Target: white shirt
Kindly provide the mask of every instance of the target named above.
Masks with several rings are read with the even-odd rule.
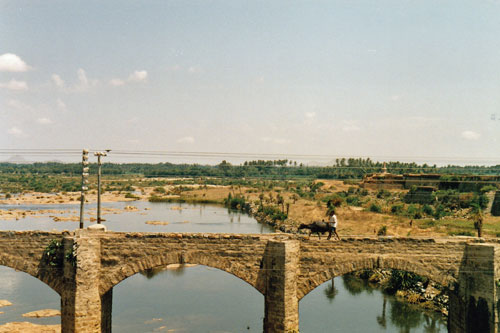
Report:
[[[329,222],[333,223],[333,225],[332,225],[335,229],[337,226],[337,218],[335,214],[331,215],[333,216],[330,216]]]

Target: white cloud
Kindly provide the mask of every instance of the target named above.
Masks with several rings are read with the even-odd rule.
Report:
[[[15,126],[13,127],[11,127],[8,131],[7,130],[8,134],[12,135],[16,137],[21,137],[25,136],[25,133],[19,128]]]
[[[179,143],[194,143],[195,141],[195,139],[194,138],[190,136],[187,136],[185,137],[180,138],[176,141]]]
[[[6,83],[0,83],[0,88],[5,88],[10,90],[19,91],[28,90],[28,86],[26,82],[24,81],[18,81],[14,79],[13,79]]]
[[[48,118],[44,117],[42,118],[38,118],[37,121],[39,124],[45,125],[53,123],[52,122],[52,120]]]
[[[55,85],[60,88],[63,88],[65,83],[63,79],[57,74],[52,74],[51,78]]]
[[[143,70],[140,71],[136,70],[129,76],[128,81],[133,82],[142,82],[146,80],[148,75],[147,71]]]
[[[81,68],[80,67],[77,71],[78,82],[73,89],[69,90],[71,91],[82,92],[86,91],[91,87],[97,86],[99,82],[98,80],[90,79],[88,78],[85,70]]]
[[[0,56],[0,72],[4,71],[5,72],[24,72],[28,71],[31,67],[26,64],[20,57],[14,54],[8,53],[6,53]]]
[[[127,79],[114,78],[109,81],[109,85],[117,87],[118,86],[122,86],[128,83],[145,82],[147,79],[148,75],[147,71],[143,70],[137,70],[132,73],[131,73]]]
[[[61,99],[57,99],[56,103],[57,107],[57,109],[63,112],[67,111],[67,109],[66,105]]]
[[[468,130],[461,132],[461,136],[465,139],[470,140],[475,140],[479,139],[480,135],[479,133],[472,131]]]
[[[113,86],[122,86],[126,83],[123,80],[116,78],[109,80],[109,84]]]
[[[33,109],[32,107],[17,100],[12,99],[7,102],[7,105],[12,108],[21,111],[32,111]]]
[[[77,72],[77,76],[79,81],[79,83],[81,86],[88,87],[89,83],[85,70],[84,71],[81,67]]]
[[[400,97],[399,95],[392,95],[391,98],[391,100],[395,102],[398,101],[399,101]]]
[[[306,118],[311,119],[315,118],[316,116],[316,112],[306,112],[305,115]]]

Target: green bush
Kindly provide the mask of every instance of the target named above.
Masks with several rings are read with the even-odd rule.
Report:
[[[149,203],[150,202],[173,202],[174,200],[173,198],[167,197],[159,197],[155,195],[153,195],[148,198]],[[178,202],[183,202],[183,200],[179,198],[176,198],[175,201]]]
[[[362,196],[367,196],[369,193],[367,189],[363,189],[359,191],[359,194]]]
[[[447,215],[444,206],[441,204],[440,204],[435,208],[434,217],[434,218],[438,220]]]
[[[391,275],[386,288],[386,291],[393,294],[399,290],[407,290],[415,288],[419,282],[423,284],[424,288],[428,283],[428,279],[413,273],[399,270],[392,270]]]
[[[164,187],[155,187],[154,190],[154,192],[163,194],[167,192],[166,191]]]
[[[394,204],[396,205],[391,206],[391,212],[394,214],[398,215],[402,213],[404,208],[404,205],[402,204]]]
[[[422,218],[422,211],[417,206],[413,205],[409,205],[407,208],[407,210],[406,215],[410,218],[414,219],[418,219]]]
[[[434,210],[432,206],[426,204],[426,205],[423,206],[423,210],[422,208],[424,214],[428,216],[433,216],[434,214]]]
[[[135,199],[134,200],[140,199],[139,197],[131,193],[126,193],[125,196],[125,198]]]
[[[369,211],[377,213],[380,213],[381,212],[381,208],[378,204],[374,203],[372,203],[369,208]]]
[[[483,187],[480,190],[481,193],[484,193],[492,191],[496,191],[499,189],[496,186],[492,185],[487,185]]]
[[[361,201],[359,197],[355,195],[350,195],[346,198],[346,202],[348,205],[355,206],[361,206]]]
[[[338,193],[335,194],[326,196],[322,198],[322,201],[327,203],[327,207],[340,207],[344,201],[344,198]]]
[[[43,256],[44,256],[45,260],[46,263],[51,266],[62,267],[64,254],[62,250],[63,250],[63,246],[62,242],[54,239],[50,241],[50,242],[45,249]]]
[[[251,208],[250,205],[245,199],[242,195],[236,195],[233,197],[230,192],[227,197],[224,201],[224,205],[229,208],[231,209],[235,209],[240,210],[245,212],[249,212]]]
[[[270,217],[272,221],[280,220],[283,221],[287,219],[287,215],[280,210],[279,208],[272,206],[261,206],[260,208],[259,206],[259,211]]]
[[[390,196],[391,194],[388,190],[383,189],[379,190],[379,191],[376,196],[378,198],[386,198]]]
[[[383,225],[384,226],[381,226],[377,232],[378,237],[379,236],[383,236],[387,235],[387,226]]]

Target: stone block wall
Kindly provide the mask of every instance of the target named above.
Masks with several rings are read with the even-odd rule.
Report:
[[[316,287],[334,277],[358,270],[378,268],[400,269],[422,275],[451,289],[449,327],[450,332],[476,332],[478,328],[483,332],[499,333],[500,243],[494,240],[483,241],[472,238],[439,239],[377,238],[347,238],[337,242],[287,234],[244,235],[236,234],[122,233],[88,230],[78,230],[73,233],[23,232],[0,232],[0,264],[26,272],[48,284],[61,295],[62,332],[111,332],[112,287],[124,279],[147,269],[163,267],[170,264],[192,263],[217,268],[234,275],[252,285],[265,296],[264,332],[298,332],[298,301]],[[43,252],[52,240],[60,240],[63,244],[59,254],[74,253],[76,261],[63,259],[60,266],[48,265]]]
[[[463,258],[464,249],[467,243],[461,240],[443,240],[399,238],[345,238],[340,241],[335,242],[323,240],[301,238],[300,272],[298,279],[298,294],[299,300],[319,285],[335,277],[359,270],[379,268],[397,269],[412,272],[428,278],[445,286],[457,281],[460,264]]]
[[[62,267],[50,266],[44,259],[44,251],[53,239],[62,242],[64,235],[69,235],[69,233],[55,232],[29,231],[2,231],[0,234],[0,265],[9,267],[29,274],[45,283],[58,293],[61,294],[63,288]]]
[[[184,263],[199,264],[223,270],[245,281],[263,293],[265,282],[260,276],[263,257],[268,241],[274,237],[270,235],[224,234],[188,234],[166,233],[158,234],[136,233],[107,233],[100,236],[102,253],[101,262],[102,271],[100,276],[101,286],[101,294],[105,292],[124,279],[138,272],[157,267],[163,267],[169,264],[180,264]]]

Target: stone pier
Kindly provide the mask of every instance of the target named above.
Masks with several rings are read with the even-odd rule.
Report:
[[[73,263],[66,260],[66,268],[65,272],[68,278],[73,278],[73,281],[68,281],[68,287],[61,296],[61,322],[62,332],[111,332],[111,315],[112,291],[101,294],[99,288],[99,283],[101,271],[101,241],[92,231],[82,230],[77,230],[74,236],[73,243],[67,241],[64,243],[71,245],[77,260]]]
[[[465,247],[465,252],[462,264],[460,268],[459,278],[456,290],[450,291],[450,303],[448,327],[450,333],[473,333],[477,332],[492,333],[500,332],[499,322],[498,305],[499,298],[498,291],[500,280],[499,269],[500,247],[494,244],[470,244]]]
[[[297,290],[297,271],[300,246],[299,242],[290,240],[286,241],[275,241],[273,240],[268,242],[268,247],[264,259],[264,269],[266,273],[265,307],[264,330],[265,333],[284,332],[299,332],[299,320]]]

